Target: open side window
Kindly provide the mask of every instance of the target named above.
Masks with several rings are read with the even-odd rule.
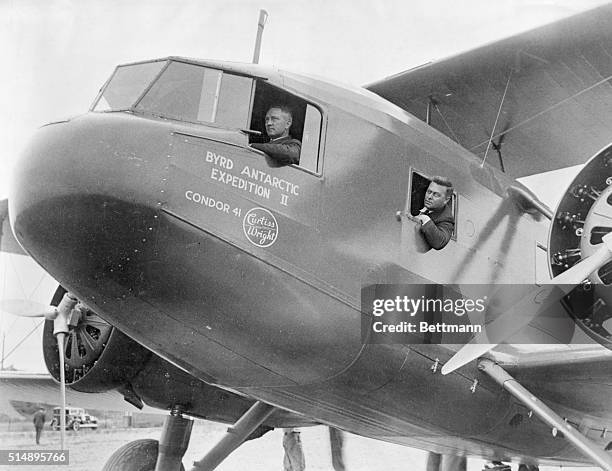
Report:
[[[408,209],[411,216],[417,216],[424,205],[426,191],[433,179],[412,169],[410,177],[409,194],[409,199],[410,205]],[[455,221],[455,225],[452,236],[452,240],[457,240],[457,222],[458,200],[456,191],[453,191],[450,203],[452,215]]]
[[[265,128],[265,116],[269,108],[275,105],[283,105],[291,109],[292,121],[290,136],[301,141],[301,147],[300,158],[298,166],[314,173],[321,173],[320,145],[322,125],[322,115],[319,109],[302,98],[270,85],[263,81],[257,81],[254,98],[250,126],[251,130],[258,131],[262,134],[250,133],[249,143],[264,143],[269,141]]]

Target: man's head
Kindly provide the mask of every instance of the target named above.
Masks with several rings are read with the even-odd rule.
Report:
[[[430,210],[435,210],[443,208],[447,204],[451,197],[453,192],[453,187],[451,182],[446,178],[438,176],[435,176],[429,185],[425,195],[424,206]]]
[[[267,134],[271,139],[275,139],[288,136],[292,121],[292,115],[291,111],[288,107],[281,105],[272,105],[267,112],[265,118],[265,125]]]

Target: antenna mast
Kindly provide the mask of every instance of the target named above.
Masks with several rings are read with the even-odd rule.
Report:
[[[259,13],[258,27],[253,57],[253,63],[258,65],[260,55],[262,36],[264,27],[268,17],[268,14],[266,10],[261,9]]]

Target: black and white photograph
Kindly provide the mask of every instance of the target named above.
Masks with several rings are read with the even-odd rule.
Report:
[[[0,0],[0,52],[3,58],[0,106],[0,469],[94,471],[612,471],[612,3],[606,0],[124,0]]]

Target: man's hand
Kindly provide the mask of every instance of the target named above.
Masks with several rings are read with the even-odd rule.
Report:
[[[422,214],[417,215],[419,216],[414,217],[421,222],[421,225],[424,225],[431,220],[428,215]]]
[[[430,213],[428,209],[424,207],[419,211],[419,215],[418,215],[414,217],[421,222],[421,226],[425,225],[425,224],[431,220],[427,213]]]

